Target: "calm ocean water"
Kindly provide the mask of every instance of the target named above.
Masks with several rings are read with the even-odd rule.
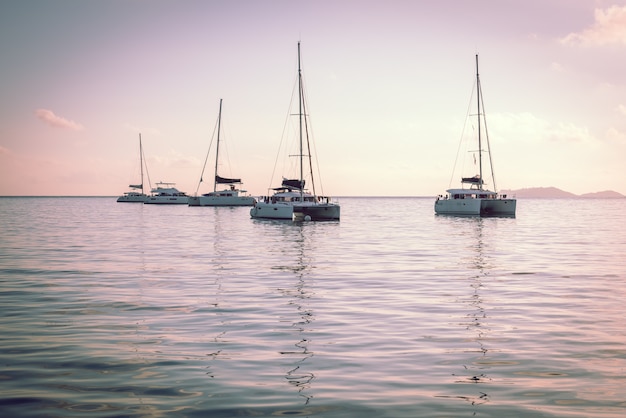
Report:
[[[8,417],[36,416],[47,417],[257,417],[272,416],[339,417],[623,417],[626,413],[626,332],[624,306],[626,295],[625,200],[519,200],[517,217],[477,219],[434,216],[432,198],[342,198],[342,222],[298,224],[251,220],[248,208],[221,208],[119,204],[112,198],[0,198],[0,415]]]

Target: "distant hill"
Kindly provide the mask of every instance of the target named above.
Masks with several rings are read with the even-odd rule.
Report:
[[[505,194],[518,197],[519,198],[626,198],[626,196],[614,191],[605,191],[590,193],[579,195],[564,191],[555,187],[537,187],[533,188],[526,188],[514,190],[501,190],[499,194]]]
[[[585,198],[624,198],[625,196],[619,193],[614,191],[608,190],[609,191],[604,191],[591,193],[587,193],[580,195],[580,197]]]

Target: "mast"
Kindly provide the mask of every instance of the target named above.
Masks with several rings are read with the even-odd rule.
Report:
[[[142,146],[141,133],[139,133],[139,139],[140,157],[140,161],[141,181],[141,193],[144,194],[144,189],[143,182],[144,184],[143,167],[143,153]]]
[[[300,42],[298,42],[298,81],[299,87],[298,91],[299,101],[299,137],[300,141],[299,145],[300,173],[300,190],[301,202],[303,199],[304,190],[303,183],[304,176],[303,173],[303,144],[302,140],[303,132],[302,134],[303,128],[302,99],[302,77],[301,72],[300,49]]]
[[[221,115],[222,109],[222,99],[220,99],[220,103],[218,117],[217,137],[216,156],[215,166],[214,181],[214,190],[212,191],[216,192],[217,187],[218,167],[219,146],[220,140]]]
[[[481,132],[481,91],[479,75],[478,64],[478,54],[476,54],[476,71],[477,93],[477,101],[478,133],[478,142],[479,164],[479,190],[483,190],[483,183],[482,160],[482,155]]]

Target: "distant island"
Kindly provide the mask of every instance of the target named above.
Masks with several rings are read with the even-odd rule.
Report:
[[[500,190],[500,194],[504,194],[521,198],[600,198],[604,199],[611,198],[626,198],[626,196],[612,190],[589,193],[578,195],[553,187],[536,187],[534,188],[526,188],[514,190]]]

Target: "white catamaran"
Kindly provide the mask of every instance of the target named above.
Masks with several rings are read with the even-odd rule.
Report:
[[[281,186],[271,189],[275,192],[270,196],[259,199],[250,210],[251,218],[278,219],[287,219],[297,221],[323,221],[340,219],[340,207],[337,203],[331,202],[329,198],[316,195],[310,144],[303,85],[300,55],[300,44],[298,41],[298,109],[299,151],[296,156],[298,159],[299,177],[295,179],[283,178]],[[307,156],[311,186],[311,193],[305,187],[305,181],[304,162]],[[306,133],[306,151],[304,147],[304,137]]]
[[[438,196],[435,203],[434,209],[437,214],[477,216],[515,216],[516,206],[516,199],[509,198],[505,195],[499,195],[496,189],[495,179],[485,118],[483,101],[478,68],[478,55],[476,55],[476,86],[478,130],[478,174],[461,178],[461,188],[451,188],[447,190],[445,196]],[[484,188],[483,165],[482,157],[485,152],[489,153],[490,168],[494,191]],[[482,150],[483,140],[487,143],[487,150]],[[485,132],[484,139],[481,134],[483,128]]]
[[[253,206],[255,201],[254,197],[248,195],[244,195],[247,191],[236,188],[236,184],[241,184],[241,179],[222,177],[218,175],[218,170],[220,146],[221,117],[222,113],[222,98],[220,102],[217,126],[216,156],[215,161],[214,184],[213,191],[199,196],[196,194],[203,180],[203,176],[211,146],[209,147],[196,192],[195,196],[189,196],[188,201],[189,206]],[[220,191],[217,190],[218,184],[228,185],[228,187]]]
[[[141,132],[139,135],[139,150],[140,160],[141,182],[140,184],[132,184],[128,187],[134,190],[127,192],[125,191],[123,195],[118,197],[117,202],[136,203],[144,203],[148,197],[144,192],[144,170],[145,160],[142,147]],[[147,174],[147,167],[146,172]],[[149,182],[149,175],[148,180]]]

